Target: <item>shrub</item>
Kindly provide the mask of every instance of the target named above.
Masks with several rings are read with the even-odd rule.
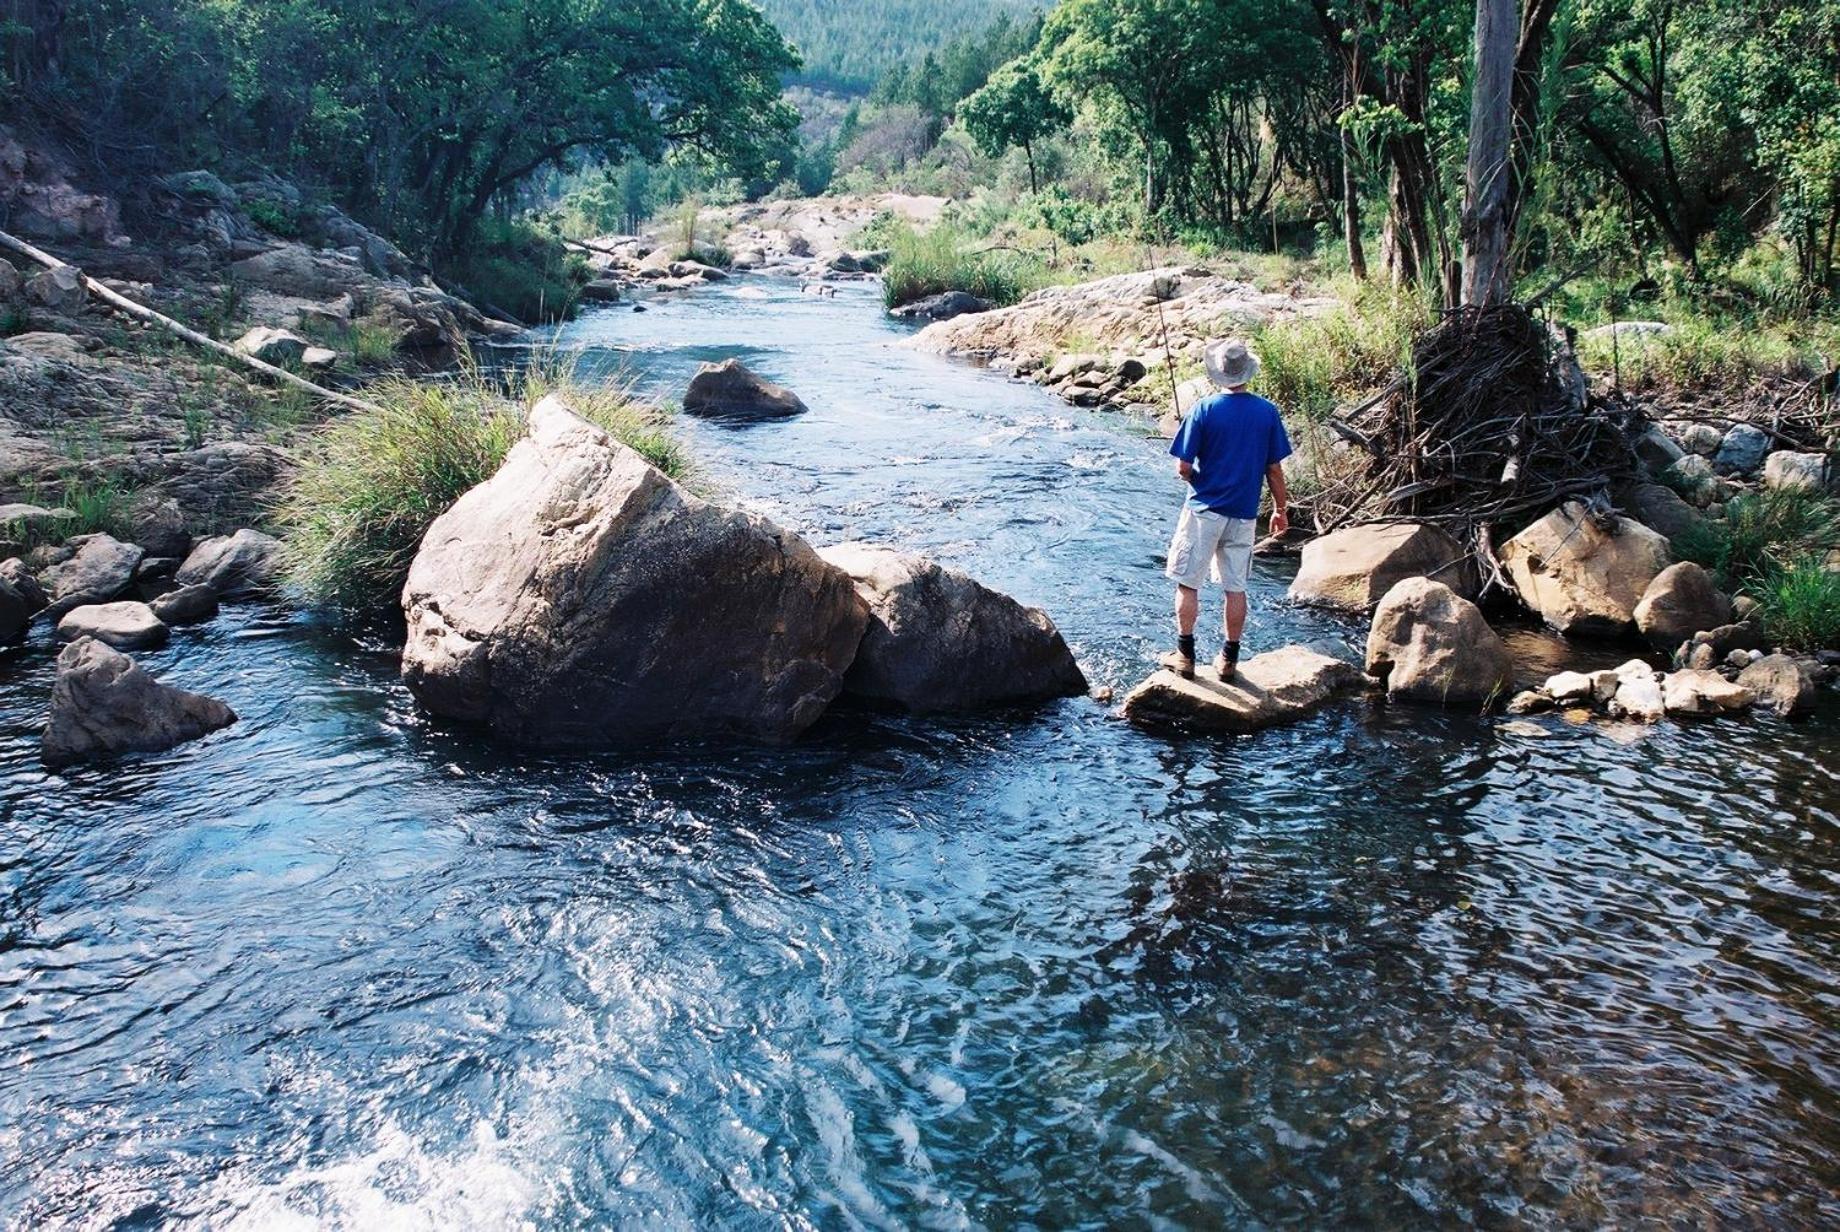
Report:
[[[573,408],[675,478],[685,473],[688,459],[657,411],[637,405],[620,389],[577,385],[566,374],[538,371],[499,386],[475,370],[450,383],[432,384],[391,378],[365,390],[379,409],[354,413],[329,422],[303,459],[277,511],[288,579],[311,601],[354,611],[382,609],[394,605],[426,528],[461,495],[493,474],[525,429],[521,403],[551,391],[564,393]]]
[[[1383,387],[1409,361],[1412,339],[1427,323],[1427,314],[1416,300],[1374,292],[1355,296],[1342,306],[1323,314],[1271,321],[1252,328],[1248,342],[1263,364],[1258,379],[1259,391],[1289,413],[1320,423],[1341,406]]]
[[[969,249],[957,229],[942,224],[922,233],[909,226],[891,226],[879,229],[878,235],[885,238],[891,254],[883,272],[885,303],[891,308],[949,291],[964,291],[1000,306],[1010,305],[1048,282],[1047,273],[1038,261],[1018,253],[986,249]]]
[[[538,323],[568,319],[577,309],[580,289],[591,277],[581,256],[568,251],[560,239],[521,222],[485,224],[470,247],[442,271],[472,299],[494,311],[508,314],[518,321]]]
[[[1809,651],[1840,646],[1840,573],[1827,569],[1819,559],[1807,558],[1778,569],[1747,588],[1761,604],[1766,627],[1772,640],[1781,646]]]
[[[1724,518],[1701,522],[1673,539],[1675,556],[1701,565],[1720,575],[1727,585],[1738,587],[1759,583],[1796,562],[1821,554],[1840,541],[1840,502],[1810,489],[1779,489],[1743,494],[1727,502]]]

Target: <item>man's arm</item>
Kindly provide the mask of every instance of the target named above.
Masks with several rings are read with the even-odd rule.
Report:
[[[1289,529],[1288,514],[1288,492],[1282,462],[1271,463],[1265,474],[1273,496],[1273,512],[1270,522],[1270,532],[1275,535],[1282,535]]]
[[[1195,473],[1193,464],[1186,460],[1178,460],[1176,467],[1177,474],[1186,482],[1193,483]]]

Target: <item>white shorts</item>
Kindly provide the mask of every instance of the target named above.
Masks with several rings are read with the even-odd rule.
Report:
[[[1229,593],[1245,593],[1247,586],[1256,534],[1256,519],[1229,517],[1209,511],[1197,511],[1185,503],[1169,550],[1165,574],[1182,586],[1199,590],[1211,575]]]

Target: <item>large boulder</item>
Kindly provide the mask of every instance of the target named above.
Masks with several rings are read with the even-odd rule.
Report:
[[[68,545],[76,549],[70,556],[46,571],[45,582],[49,598],[48,617],[54,621],[73,608],[89,604],[106,603],[124,593],[133,582],[144,552],[139,546],[122,543],[106,533],[97,533],[73,538]]]
[[[1669,563],[1668,541],[1655,531],[1628,518],[1609,518],[1607,527],[1582,503],[1572,500],[1504,543],[1500,556],[1517,591],[1527,606],[1562,633],[1615,636],[1634,630],[1634,611],[1649,585]]]
[[[871,699],[892,702],[914,712],[952,711],[1084,693],[1087,683],[1062,637],[1047,614],[987,588],[963,573],[918,556],[861,543],[849,543],[822,550],[821,557],[850,576],[870,611],[867,632],[845,679],[846,690]]]
[[[1819,490],[1828,486],[1833,476],[1827,453],[1778,450],[1768,454],[1764,464],[1763,479],[1766,487],[1779,489],[1786,488]]]
[[[208,620],[216,615],[219,607],[219,596],[211,586],[201,583],[179,587],[153,598],[149,604],[153,614],[166,624],[192,624]]]
[[[62,265],[55,268],[41,270],[26,279],[25,289],[26,297],[31,304],[55,313],[73,315],[81,311],[87,299],[87,292],[81,271],[69,265]]]
[[[1638,630],[1654,647],[1671,650],[1703,630],[1718,629],[1733,622],[1733,609],[1731,599],[1720,591],[1710,574],[1699,565],[1691,562],[1679,562],[1665,569],[1650,583],[1633,612]]]
[[[744,419],[786,417],[806,412],[807,406],[791,391],[758,377],[736,359],[730,359],[717,364],[703,364],[693,377],[684,396],[683,407],[686,412],[702,416]]]
[[[1383,596],[1375,612],[1366,646],[1366,673],[1384,681],[1390,697],[1435,703],[1487,701],[1504,692],[1512,682],[1512,662],[1504,643],[1485,620],[1477,607],[1443,584],[1420,576],[1399,581]]]
[[[47,764],[60,765],[90,757],[130,751],[159,751],[223,728],[237,720],[233,710],[218,700],[159,683],[125,655],[90,637],[71,642],[59,655],[50,706],[50,718],[42,740],[41,755]]]
[[[495,476],[468,492],[430,527],[412,566],[403,598],[408,628],[402,675],[420,702],[436,715],[483,723],[504,739],[542,745],[625,743],[666,736],[735,735],[772,741],[788,740],[814,722],[839,692],[867,625],[868,611],[847,574],[823,561],[805,542],[763,518],[698,500],[551,396],[531,411],[529,435],[514,447]]]
[[[175,583],[180,587],[206,585],[222,598],[238,598],[266,592],[274,587],[278,576],[281,544],[271,536],[246,528],[232,535],[207,538],[194,547],[174,576]]]
[[[1737,684],[1751,693],[1760,704],[1769,706],[1785,717],[1801,713],[1813,705],[1815,698],[1815,683],[1812,676],[1796,659],[1784,654],[1771,654],[1758,659],[1739,674]]]
[[[1739,423],[1731,427],[1726,433],[1718,450],[1713,458],[1714,467],[1721,472],[1743,475],[1753,474],[1762,466],[1770,449],[1771,439],[1762,429],[1748,423]]]
[[[1637,521],[1671,540],[1704,524],[1704,516],[1670,487],[1656,483],[1646,483],[1633,486],[1624,498],[1630,512]]]
[[[50,598],[37,578],[22,559],[13,557],[0,562],[0,582],[3,582],[19,595],[29,609],[28,615],[35,615],[49,607]]]
[[[1168,668],[1158,670],[1126,696],[1122,709],[1127,720],[1150,725],[1169,725],[1229,733],[1244,733],[1300,720],[1339,694],[1360,684],[1361,673],[1354,665],[1302,646],[1291,645],[1256,656],[1239,664],[1234,678],[1223,682],[1210,666],[1199,666],[1194,679],[1186,679]]]
[[[1445,584],[1458,594],[1473,599],[1479,587],[1472,554],[1446,532],[1428,524],[1403,522],[1358,525],[1324,535],[1303,545],[1300,568],[1288,591],[1291,599],[1302,604],[1363,612],[1371,610],[1397,583],[1411,577],[1429,577]]]
[[[56,627],[59,637],[68,640],[90,637],[122,651],[158,648],[167,642],[170,630],[154,613],[149,604],[128,600],[102,604],[80,606],[65,614]]]

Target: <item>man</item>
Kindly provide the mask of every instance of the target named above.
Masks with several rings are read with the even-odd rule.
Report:
[[[1288,527],[1288,495],[1282,464],[1292,451],[1276,405],[1246,390],[1260,366],[1257,357],[1239,339],[1212,344],[1205,352],[1205,367],[1211,380],[1224,390],[1197,403],[1187,414],[1170,447],[1179,474],[1191,487],[1169,550],[1166,574],[1177,583],[1175,610],[1179,646],[1163,663],[1190,680],[1195,672],[1195,629],[1199,606],[1199,590],[1211,571],[1225,590],[1225,645],[1214,666],[1223,681],[1235,676],[1247,611],[1246,589],[1263,486],[1268,482],[1273,495],[1272,534],[1282,534]]]

